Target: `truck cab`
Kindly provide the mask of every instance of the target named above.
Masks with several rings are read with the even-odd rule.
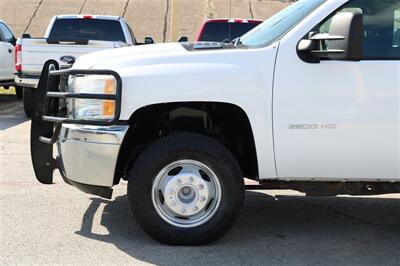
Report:
[[[128,199],[138,224],[152,237],[166,244],[181,245],[197,245],[209,243],[219,238],[231,228],[238,216],[244,200],[244,177],[257,181],[258,188],[299,190],[309,195],[370,195],[400,192],[400,49],[398,35],[400,25],[399,0],[300,0],[270,18],[232,43],[206,42],[161,44],[112,50],[82,56],[69,70],[59,70],[58,62],[47,61],[41,77],[32,124],[31,151],[36,177],[41,183],[53,183],[52,171],[58,169],[66,182],[85,192],[111,198],[112,188],[122,180],[128,180]],[[57,148],[57,157],[53,159],[53,146]]]

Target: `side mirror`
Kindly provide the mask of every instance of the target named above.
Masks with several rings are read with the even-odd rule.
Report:
[[[14,37],[12,37],[8,42],[14,46],[16,45],[16,43],[17,39]]]
[[[154,44],[154,41],[152,37],[145,37],[144,42],[144,44]]]
[[[319,58],[324,58],[336,60],[340,60],[357,61],[361,60],[363,52],[363,35],[364,31],[362,14],[359,12],[342,12],[335,15],[332,19],[329,32],[328,34],[310,33],[307,39],[301,40],[298,45],[298,51],[300,55],[314,58],[319,62]]]
[[[345,38],[342,40],[334,40],[328,41],[328,50],[343,50],[343,53],[336,53],[329,56],[329,58],[341,60],[347,60],[358,61],[362,59],[363,49],[363,40],[364,34],[363,19],[363,15],[359,12],[345,12],[337,14],[333,17],[331,25],[329,32],[329,35],[343,36]]]
[[[181,36],[178,40],[178,42],[188,42],[188,37],[186,36]]]

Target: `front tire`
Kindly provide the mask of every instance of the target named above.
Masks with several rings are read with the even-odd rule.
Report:
[[[26,116],[30,118],[32,116],[33,110],[33,105],[35,92],[33,88],[25,87],[23,89],[23,101],[24,109]]]
[[[200,245],[209,243],[219,238],[229,230],[237,219],[244,201],[244,183],[240,168],[234,157],[226,148],[216,141],[203,135],[187,133],[180,133],[164,137],[152,144],[139,156],[129,174],[128,189],[128,196],[132,211],[140,227],[153,238],[165,244],[178,245]]]

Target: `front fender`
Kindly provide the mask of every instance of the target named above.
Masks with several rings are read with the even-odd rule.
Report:
[[[237,51],[231,54],[227,53],[215,54],[215,57],[206,59],[187,62],[163,63],[138,66],[117,70],[123,79],[121,120],[128,120],[136,110],[154,104],[181,102],[216,102],[232,104],[237,106],[244,110],[248,117],[253,131],[256,146],[260,178],[276,178],[276,173],[273,149],[272,122],[272,94],[274,63],[277,51],[277,47],[271,46],[266,48],[249,50]]]

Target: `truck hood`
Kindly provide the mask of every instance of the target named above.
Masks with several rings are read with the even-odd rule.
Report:
[[[203,44],[201,49],[196,49],[196,43],[166,43],[150,45],[145,45],[125,47],[111,50],[96,52],[82,56],[75,64],[73,68],[80,69],[111,69],[118,72],[118,71],[135,66],[142,66],[154,64],[162,64],[166,63],[170,64],[176,61],[185,62],[198,60],[202,57],[210,59],[213,55],[226,50],[231,50],[235,49],[232,45],[220,44],[220,47],[214,47],[220,43],[206,43],[198,43]],[[211,47],[204,50],[204,45],[208,45]]]
[[[176,43],[167,43],[165,44],[143,45],[138,46],[134,46],[119,48],[111,50],[95,52],[80,57],[74,65],[73,68],[78,69],[91,69],[93,68],[98,69],[103,68],[110,69],[110,66],[115,65],[124,65],[128,63],[131,65],[135,60],[143,62],[145,58],[149,59],[153,58],[153,59],[161,57],[168,54],[170,57],[179,55],[188,52],[180,44]]]

